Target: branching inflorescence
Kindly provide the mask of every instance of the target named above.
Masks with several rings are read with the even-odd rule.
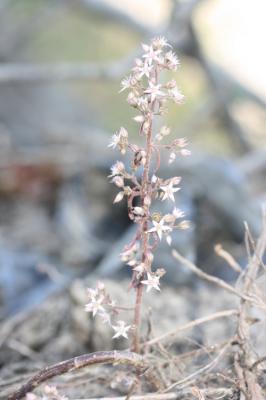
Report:
[[[179,92],[175,79],[160,84],[160,74],[166,70],[176,71],[179,65],[179,60],[163,36],[152,40],[150,45],[142,44],[144,52],[142,58],[135,59],[135,65],[132,69],[130,76],[122,80],[122,91],[129,90],[127,101],[139,114],[133,118],[139,125],[139,133],[145,140],[145,144],[141,146],[130,142],[127,130],[123,127],[113,136],[109,147],[119,150],[123,156],[129,152],[132,158],[131,166],[128,171],[123,161],[117,161],[111,168],[110,180],[120,189],[114,200],[115,204],[126,198],[129,218],[138,225],[134,239],[122,250],[121,260],[132,268],[132,275],[131,286],[136,289],[136,302],[134,312],[134,324],[127,327],[124,321],[118,321],[117,325],[113,325],[110,315],[115,308],[115,304],[111,300],[107,294],[104,286],[101,282],[96,289],[89,289],[89,302],[86,306],[87,311],[92,312],[94,317],[97,313],[115,330],[114,338],[122,336],[127,338],[127,332],[132,329],[133,333],[132,349],[138,353],[140,349],[139,336],[139,331],[141,315],[140,311],[143,288],[145,285],[148,293],[151,289],[160,290],[160,279],[165,272],[162,268],[153,269],[154,252],[161,240],[166,239],[167,244],[171,245],[171,234],[174,229],[179,228],[184,229],[188,227],[188,222],[184,220],[184,212],[175,207],[175,193],[179,191],[179,184],[182,178],[177,176],[166,179],[159,178],[157,174],[160,166],[160,155],[162,150],[167,150],[169,154],[169,163],[173,162],[178,155],[186,156],[191,153],[186,149],[187,141],[183,138],[174,139],[170,144],[163,144],[163,139],[170,134],[170,130],[167,126],[163,126],[157,131],[154,126],[155,117],[165,115],[167,101],[170,100],[179,105],[183,102],[183,95]],[[163,201],[168,200],[173,203],[173,209],[167,214],[163,215],[159,212],[150,211],[155,199]]]

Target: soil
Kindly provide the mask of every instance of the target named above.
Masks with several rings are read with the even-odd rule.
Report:
[[[89,277],[84,280],[76,280],[66,289],[49,297],[45,302],[28,312],[18,314],[2,323],[0,327],[1,339],[0,363],[1,367],[0,390],[0,399],[4,400],[13,391],[35,373],[38,369],[84,353],[102,350],[128,349],[130,344],[126,339],[112,340],[112,331],[97,318],[93,319],[83,310],[87,300],[86,288],[95,286],[96,280]],[[209,315],[215,312],[236,307],[236,299],[220,289],[201,284],[193,288],[173,289],[162,285],[162,292],[152,291],[144,296],[143,311],[142,338],[147,340],[172,330],[194,319]],[[169,363],[162,371],[161,377],[166,386],[187,376],[211,361],[216,354],[216,350],[235,334],[235,317],[229,318],[221,318],[183,331],[151,348],[152,352],[149,357],[158,364]],[[123,367],[99,366],[55,378],[52,383],[63,393],[71,399],[121,395],[127,394],[134,381],[134,375]],[[116,282],[109,280],[104,280],[107,289],[117,304],[131,307],[134,303],[134,291],[128,291],[129,281]],[[229,356],[219,362],[219,368],[214,368],[209,371],[207,376],[202,376],[202,387],[217,385],[219,380],[215,373],[219,369],[230,375],[231,361]],[[132,311],[124,311],[117,317],[130,323]],[[224,387],[228,383],[222,380],[220,384]]]

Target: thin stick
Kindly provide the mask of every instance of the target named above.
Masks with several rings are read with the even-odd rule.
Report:
[[[38,386],[44,382],[56,376],[58,376],[71,371],[75,371],[82,368],[98,364],[121,364],[131,366],[143,372],[149,367],[144,361],[143,357],[135,353],[124,351],[102,351],[78,356],[42,369],[27,382],[16,391],[8,397],[8,400],[20,400],[29,392],[33,391]],[[148,378],[146,372],[145,376]]]
[[[234,362],[235,370],[237,374],[239,382],[239,386],[244,395],[247,400],[255,399],[260,400],[264,398],[261,387],[258,381],[256,374],[252,368],[254,365],[254,358],[255,354],[250,341],[250,325],[249,321],[250,315],[250,304],[245,299],[241,299],[239,310],[239,315],[237,331],[238,350],[235,355]],[[248,237],[254,249],[253,255],[249,257],[249,262],[245,271],[243,279],[243,286],[242,290],[245,295],[249,295],[253,291],[255,282],[260,268],[260,261],[262,258],[266,248],[266,216],[264,211],[263,226],[262,232],[256,246],[254,244],[247,225],[246,226],[246,237]],[[248,242],[246,239],[246,243],[248,246]]]
[[[202,374],[214,368],[220,360],[225,353],[227,349],[231,346],[231,342],[228,342],[216,357],[209,363],[203,367],[195,371],[195,372],[184,378],[179,381],[176,382],[169,386],[165,391],[166,392],[170,390],[171,390],[177,386],[183,385],[184,384],[190,381],[197,376]]]
[[[156,393],[147,393],[149,394],[131,396],[130,399],[133,400],[182,400],[186,396],[192,395],[191,389],[183,389],[177,392],[171,392],[162,394]],[[209,388],[207,389],[200,389],[203,394],[212,398],[219,396],[229,396],[233,394],[233,390],[226,388]],[[77,399],[73,400],[125,400],[125,396],[121,396],[119,397],[105,397],[97,398]]]
[[[181,255],[175,250],[173,250],[172,253],[173,257],[183,264],[186,267],[196,274],[198,276],[203,279],[215,284],[224,289],[232,293],[245,300],[254,302],[254,299],[238,291],[232,286],[221,279],[218,278],[214,276],[210,275],[203,271],[190,261]]]
[[[190,329],[198,325],[218,319],[235,315],[238,315],[239,311],[235,309],[231,309],[229,310],[221,311],[205,317],[199,318],[195,320],[189,322],[173,330],[155,338],[150,340],[149,341],[145,343],[145,346],[149,345],[153,345],[163,340],[168,339],[175,336],[179,333],[185,330]]]
[[[232,269],[238,273],[241,273],[242,271],[241,267],[240,266],[231,254],[225,250],[223,248],[221,244],[216,244],[214,248],[217,255],[224,259]]]

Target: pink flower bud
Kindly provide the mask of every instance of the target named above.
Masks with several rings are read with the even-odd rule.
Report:
[[[124,181],[123,177],[119,176],[115,176],[112,180],[112,181],[116,186],[121,188],[122,187],[124,186]]]

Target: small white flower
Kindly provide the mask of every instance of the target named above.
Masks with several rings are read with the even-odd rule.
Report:
[[[155,275],[153,275],[149,273],[147,273],[147,280],[145,280],[141,281],[142,284],[147,285],[147,292],[148,292],[153,288],[159,291],[160,291],[159,283],[160,277]]]
[[[159,37],[157,37],[152,40],[152,46],[155,48],[160,49],[167,46],[170,47],[171,47],[171,46],[167,41],[165,37],[161,36]]]
[[[165,96],[164,92],[160,90],[162,86],[161,84],[157,84],[157,85],[151,82],[149,82],[149,87],[143,92],[146,94],[150,94],[151,100],[152,103],[157,97],[161,97]]]
[[[124,178],[120,176],[117,175],[112,178],[112,182],[118,187],[120,188],[124,187]]]
[[[127,89],[131,88],[132,84],[131,86],[131,81],[132,77],[130,75],[129,77],[125,77],[121,82],[122,89],[119,91],[122,92]]]
[[[173,214],[176,219],[181,218],[183,218],[185,215],[185,213],[181,210],[175,207],[173,210],[172,214]]]
[[[93,317],[95,317],[98,312],[105,312],[105,310],[103,306],[102,307],[103,300],[104,302],[104,298],[105,297],[101,296],[98,298],[92,296],[90,300],[90,302],[85,305],[85,311],[88,312],[92,312]]]
[[[111,175],[109,175],[109,177],[113,177],[117,175],[122,175],[125,171],[125,167],[123,163],[124,162],[118,161],[111,167]]]
[[[172,230],[169,226],[165,225],[164,226],[164,222],[163,218],[159,221],[161,222],[158,222],[154,220],[152,221],[154,226],[154,227],[149,230],[148,229],[148,233],[156,232],[160,240],[162,239],[162,237],[163,233],[168,232]]]
[[[172,70],[176,70],[179,64],[180,64],[178,59],[176,55],[173,51],[170,51],[166,53],[165,58],[166,63],[168,68]]]
[[[142,46],[146,54],[143,55],[143,58],[145,58],[148,64],[152,64],[154,60],[155,61],[158,62],[160,59],[159,54],[160,56],[161,50],[161,49],[154,50],[153,46],[149,46],[145,44],[142,44]]]
[[[139,243],[137,242],[128,248],[127,245],[124,249],[123,252],[120,253],[120,257],[123,262],[128,263],[128,265],[132,265],[130,266],[136,265],[137,262],[135,258],[137,252],[139,248]]]
[[[121,127],[119,131],[115,134],[113,135],[110,144],[107,146],[115,149],[117,146],[123,155],[124,153],[125,155],[128,142],[128,133],[126,129],[122,127]]]
[[[142,96],[137,99],[136,103],[140,111],[144,112],[148,111],[148,100],[146,96],[144,97]]]
[[[151,64],[150,66],[146,59],[143,63],[141,59],[137,59],[136,65],[133,69],[133,71],[138,75],[136,76],[140,79],[144,76],[146,76],[148,79],[153,68]]]
[[[173,152],[171,152],[169,156],[168,164],[169,163],[170,164],[174,162],[176,158],[176,154]]]
[[[143,263],[138,264],[135,268],[134,266],[133,270],[141,274],[144,272],[145,272],[146,268],[145,270],[145,264]]]
[[[170,89],[169,88],[168,93],[172,100],[177,104],[179,104],[183,102],[184,100],[184,96],[176,87],[172,89]]]
[[[113,148],[113,149],[117,147],[119,143],[120,139],[119,135],[115,134],[114,134],[111,139],[111,141],[109,145],[107,146],[112,148]]]
[[[171,200],[174,202],[175,202],[174,193],[181,189],[176,187],[173,187],[173,182],[171,181],[168,185],[160,186],[160,190],[161,188],[164,192],[164,196],[163,194],[162,200],[170,199]]]
[[[127,331],[128,332],[130,330],[131,326],[126,326],[125,322],[123,321],[117,321],[117,325],[112,327],[116,333],[114,334],[112,338],[114,339],[119,337],[121,336],[127,339],[128,339]]]

